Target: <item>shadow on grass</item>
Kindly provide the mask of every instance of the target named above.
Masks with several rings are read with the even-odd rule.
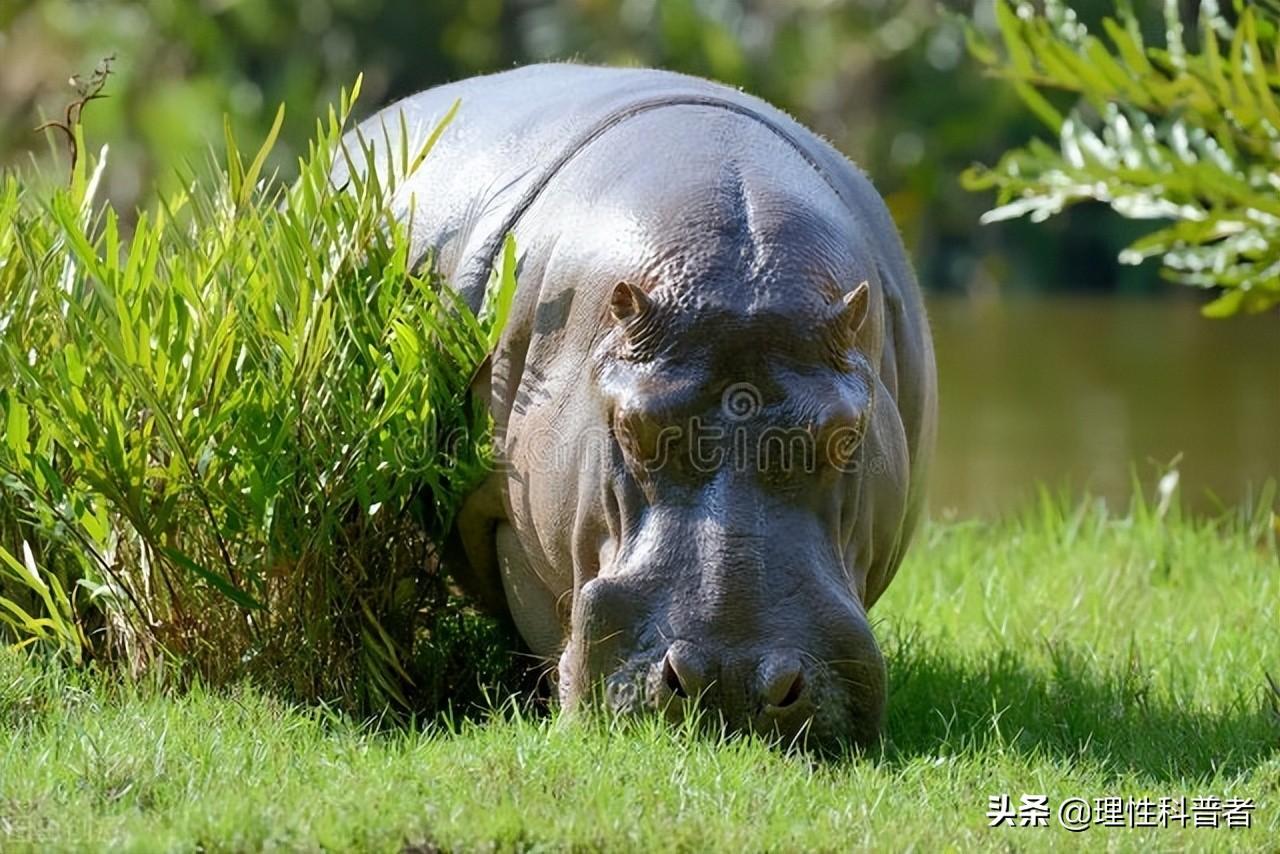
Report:
[[[980,655],[959,656],[940,649],[935,641],[896,637],[887,645],[890,688],[883,761],[894,765],[924,756],[954,755],[993,750],[1086,763],[1111,779],[1132,772],[1155,781],[1183,780],[1252,770],[1280,752],[1280,704],[1262,673],[1246,675],[1238,695],[1210,708],[1154,686],[1136,655],[1125,666],[1106,671],[1083,650],[1058,645],[1026,650],[1005,649]]]

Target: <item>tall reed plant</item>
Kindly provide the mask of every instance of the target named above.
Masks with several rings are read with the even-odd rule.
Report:
[[[498,662],[490,630],[452,599],[435,555],[461,499],[487,470],[488,416],[467,389],[497,336],[514,288],[514,245],[506,244],[484,311],[475,317],[430,270],[415,267],[405,225],[391,214],[391,200],[439,136],[353,141],[347,130],[359,82],[323,120],[291,184],[263,172],[284,112],[255,156],[244,157],[228,131],[226,157],[211,180],[194,180],[129,223],[94,195],[109,158],[78,156],[68,186],[40,192],[14,173],[0,179],[0,640],[79,661],[96,659],[137,673],[167,662],[166,670],[215,682],[247,675],[268,680],[300,698],[336,701],[357,708],[437,706],[466,674]],[[330,180],[339,157],[362,162],[384,144],[393,175],[353,168],[342,187]],[[83,130],[69,129],[83,152]]]

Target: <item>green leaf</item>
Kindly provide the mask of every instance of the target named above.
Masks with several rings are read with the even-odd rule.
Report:
[[[30,419],[27,407],[17,400],[10,396],[7,406],[6,431],[6,438],[8,446],[19,460],[25,458],[28,452],[28,443],[30,432]]]
[[[1239,312],[1244,299],[1244,292],[1239,289],[1233,289],[1223,292],[1218,298],[1200,308],[1204,317],[1215,318],[1227,318]]]
[[[504,240],[500,261],[492,276],[486,302],[488,331],[487,336],[488,349],[492,351],[497,344],[501,334],[506,325],[515,294],[517,260],[514,234],[508,233]]]
[[[169,547],[162,547],[158,550],[175,564],[191,572],[208,583],[229,599],[242,608],[250,610],[263,610],[265,606],[249,594],[238,587],[228,578],[204,567],[177,550]]]
[[[235,139],[230,117],[228,113],[224,118],[223,124],[227,163],[227,172],[230,194],[233,199],[241,199],[244,184],[243,165],[238,145]]]
[[[406,177],[416,172],[420,166],[433,149],[445,130],[452,122],[456,116],[461,106],[461,99],[456,99],[444,116],[436,125],[415,156],[406,173]]]
[[[252,193],[256,186],[260,172],[275,144],[285,116],[285,107],[282,103],[278,109],[274,120],[265,140],[241,180],[241,185],[237,193],[233,188],[237,201],[238,207],[246,206]]]

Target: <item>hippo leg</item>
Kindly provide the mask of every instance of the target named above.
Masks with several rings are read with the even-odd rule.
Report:
[[[456,521],[454,547],[446,551],[446,566],[456,582],[484,611],[518,632],[519,636],[535,655],[558,656],[563,639],[564,628],[559,619],[556,595],[536,571],[524,551],[504,512],[501,477],[492,475],[466,499]]]
[[[496,548],[502,584],[509,610],[521,636],[535,655],[551,659],[558,656],[563,644],[564,628],[559,617],[557,595],[537,572],[523,549],[515,532],[509,524],[499,523],[496,532]]]
[[[445,556],[446,568],[465,593],[474,600],[481,609],[493,617],[509,622],[511,618],[498,569],[498,559],[494,540],[497,526],[505,523],[499,478],[492,475],[466,498],[455,521],[454,530],[446,543]]]
[[[447,571],[469,597],[486,613],[502,622],[509,629],[514,627],[501,582],[495,539],[497,526],[507,521],[504,497],[504,482],[500,472],[493,472],[464,499],[446,542],[444,556]],[[477,369],[468,391],[470,401],[490,401],[492,389],[492,358],[486,358]]]

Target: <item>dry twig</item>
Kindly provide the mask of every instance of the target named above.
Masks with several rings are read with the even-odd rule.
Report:
[[[113,54],[102,59],[87,80],[82,79],[80,75],[73,75],[68,82],[76,90],[78,97],[66,106],[63,120],[50,120],[35,128],[36,133],[51,129],[61,131],[67,142],[70,161],[70,174],[74,174],[79,154],[74,128],[79,124],[84,107],[92,101],[108,97],[102,92],[112,72],[112,63],[116,60]]]

